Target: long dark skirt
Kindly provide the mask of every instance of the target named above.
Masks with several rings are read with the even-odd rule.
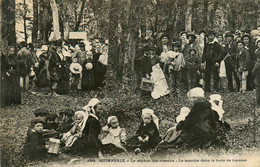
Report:
[[[86,138],[82,137],[78,139],[77,139],[72,146],[70,150],[70,152],[72,155],[85,156],[88,158],[96,158],[98,157],[98,153],[100,150],[101,142],[99,141],[88,141]]]
[[[94,75],[93,70],[87,70],[85,68],[82,72],[82,89],[87,90],[92,90],[94,86]]]
[[[2,107],[7,106],[11,104],[21,104],[21,93],[19,81],[19,77],[16,71],[14,70],[10,72],[9,71],[9,76],[5,77],[2,81],[1,79],[1,105]]]
[[[57,93],[61,94],[65,94],[69,93],[70,89],[69,78],[70,80],[69,71],[69,70],[67,66],[63,66],[61,69],[60,76],[57,89]]]
[[[148,151],[155,148],[158,144],[160,141],[160,139],[158,138],[154,138],[150,139],[146,142],[141,142],[138,140],[138,136],[135,136],[131,138],[127,141],[127,145],[126,145],[128,150],[131,151],[132,151],[137,148],[140,148],[142,152],[143,151]]]

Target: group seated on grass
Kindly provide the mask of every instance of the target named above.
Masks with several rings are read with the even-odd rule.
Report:
[[[230,128],[229,124],[223,120],[224,111],[222,107],[223,102],[220,95],[216,94],[211,95],[208,102],[204,97],[204,92],[202,88],[197,87],[190,90],[187,94],[190,104],[186,105],[190,107],[181,107],[180,115],[176,117],[176,122],[175,126],[170,128],[162,137],[159,133],[159,119],[153,110],[149,108],[142,109],[140,126],[136,131],[135,135],[128,139],[126,137],[126,133],[125,129],[120,127],[119,122],[116,116],[109,116],[107,120],[107,126],[101,127],[99,119],[103,109],[102,102],[96,98],[91,99],[88,104],[79,111],[74,112],[73,109],[66,108],[59,113],[59,117],[55,112],[49,112],[45,109],[35,109],[35,117],[31,122],[31,126],[29,127],[23,153],[29,160],[41,160],[49,154],[60,154],[60,153],[87,157],[90,158],[101,158],[105,155],[112,155],[125,152],[127,156],[131,152],[138,154],[148,153],[152,159],[161,158],[167,158],[167,156],[184,151],[198,149],[205,149],[211,146],[225,146],[225,134]]]

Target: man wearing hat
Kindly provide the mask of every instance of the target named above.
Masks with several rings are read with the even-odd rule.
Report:
[[[57,48],[58,44],[57,42],[53,42],[51,48],[50,47],[49,58],[49,65],[48,69],[50,73],[51,85],[51,91],[52,95],[58,95],[56,94],[58,83],[60,78],[61,64],[61,59],[57,52]]]
[[[224,52],[225,58],[224,57],[226,69],[226,73],[228,81],[228,90],[230,91],[234,91],[233,86],[233,76],[234,76],[236,83],[237,87],[239,84],[239,78],[237,76],[235,68],[237,64],[236,54],[237,52],[237,45],[235,41],[234,40],[234,35],[230,32],[226,32],[225,35],[226,41],[227,41]]]
[[[197,38],[195,34],[189,34],[188,37],[188,43],[185,47],[183,51],[184,57],[185,57],[190,53],[188,52],[192,49],[195,49],[196,51],[196,52],[201,59],[202,55],[202,50],[200,46],[196,41],[196,37]]]
[[[245,46],[244,46],[246,50],[248,50],[250,56],[250,60],[249,64],[247,80],[247,89],[248,91],[252,91],[254,88],[254,80],[252,74],[252,70],[255,64],[256,60],[255,51],[255,47],[252,41],[252,37],[248,34],[246,33],[241,37],[243,38],[241,38],[244,43]]]
[[[161,42],[158,46],[156,52],[157,55],[161,55],[162,51],[163,53],[163,48],[167,48],[168,52],[170,50],[172,50],[171,45],[169,43],[169,36],[168,38],[167,34],[163,34],[161,37]]]
[[[218,73],[219,65],[222,59],[221,47],[220,44],[214,41],[215,35],[215,33],[213,32],[209,32],[207,35],[208,41],[209,42],[205,44],[202,59],[202,63],[206,63],[205,76],[205,91],[210,92],[211,84],[210,86],[211,81],[211,77],[213,74],[214,87],[214,91],[218,91],[219,87],[219,77]]]
[[[136,91],[139,87],[140,89],[140,85],[142,77],[141,70],[142,66],[141,61],[144,55],[144,47],[147,45],[149,45],[149,42],[146,40],[140,40],[136,48],[136,54],[134,62],[135,79],[135,85]]]
[[[27,44],[24,42],[22,42],[21,45],[22,47],[20,51],[18,51],[17,55],[17,59],[18,71],[20,78],[20,86],[26,90],[28,89],[29,85],[29,77],[30,69],[34,67],[34,64],[31,53],[27,48]]]

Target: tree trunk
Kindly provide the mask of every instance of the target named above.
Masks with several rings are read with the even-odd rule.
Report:
[[[116,0],[111,0],[109,18],[109,33],[108,31],[109,43],[110,47],[109,48],[109,54],[108,65],[108,69],[112,69],[116,74],[117,76],[117,65],[118,67],[117,59],[119,50],[118,43],[119,37],[118,39],[118,34],[116,31],[118,26],[118,22],[119,16],[118,17],[119,12],[119,8],[118,1]]]
[[[256,11],[257,17],[257,28],[260,27],[260,7],[259,3],[260,5],[260,0],[255,0],[256,7],[257,13]]]
[[[193,4],[193,0],[187,0],[187,6],[186,4],[187,8],[185,18],[185,31],[187,32],[191,32],[192,30],[192,11],[193,7],[192,9]]]
[[[57,5],[55,1],[56,0],[50,0],[50,5],[52,10],[53,22],[53,31],[54,29],[53,33],[54,31],[53,36],[53,40],[57,40],[60,39],[59,26],[59,18]]]
[[[23,23],[24,29],[24,34],[26,44],[27,42],[27,37],[28,39],[27,35],[28,37],[27,32],[27,26],[26,22],[27,18],[26,20],[27,11],[26,0],[24,0],[24,13],[23,17],[24,25]]]
[[[79,28],[82,18],[85,5],[86,1],[87,0],[81,0],[82,2],[81,8],[78,19],[77,20],[76,25],[74,30],[77,31],[79,30]]]
[[[39,14],[38,9],[38,0],[33,0],[33,22],[32,37],[32,43],[35,43],[37,41],[38,33],[38,12]]]
[[[2,8],[2,0],[0,0],[0,41],[2,44],[2,39],[3,41],[2,36],[2,21],[3,23],[2,19],[3,15]]]
[[[1,6],[1,16],[0,14],[1,20],[1,33],[1,40],[0,42],[10,46],[11,45],[16,45],[16,40],[15,23],[15,0],[10,0],[6,1],[1,0],[0,2]],[[7,48],[2,48],[5,49]]]
[[[208,2],[209,4],[208,0],[205,0],[203,3],[203,17],[202,15],[203,19],[203,25],[199,27],[204,27],[204,31],[207,31],[208,29],[208,23],[207,25],[208,21],[207,17],[208,15],[208,6],[209,6]]]
[[[210,27],[212,29],[214,29],[214,20],[216,11],[218,7],[218,3],[220,2],[216,1],[213,1],[213,7],[211,11],[210,10],[210,14],[209,19],[211,24]]]

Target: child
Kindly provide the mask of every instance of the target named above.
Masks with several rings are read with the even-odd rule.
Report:
[[[256,94],[256,104],[259,108],[260,106],[260,40],[258,40],[257,43],[258,48],[257,48],[255,52],[257,57],[257,61],[252,72],[255,78],[255,82]]]
[[[182,53],[180,53],[181,43],[179,41],[175,41],[173,44],[173,52],[168,52],[172,54],[169,55],[169,71],[170,77],[173,83],[173,85],[174,93],[179,94],[181,87],[180,88],[181,77],[181,73],[182,69],[185,65],[185,61]]]
[[[71,71],[70,75],[70,79],[71,91],[78,91],[78,86],[81,73],[82,69],[82,66],[78,63],[77,62],[78,58],[77,60],[77,57],[73,57],[72,62],[70,66],[70,71]]]
[[[48,116],[46,120],[46,124],[45,128],[51,130],[56,130],[58,126],[58,124],[56,122],[57,114],[54,112],[49,112]]]
[[[85,126],[88,116],[84,111],[77,111],[74,115],[74,122],[72,128],[66,133],[64,133],[61,140],[64,142],[65,146],[65,147],[70,148],[78,138],[82,137],[82,132]]]
[[[107,122],[107,126],[106,126],[102,128],[103,134],[102,138],[104,138],[101,141],[103,145],[103,151],[106,153],[119,153],[127,150],[122,146],[126,144],[126,134],[125,129],[120,127],[116,116],[109,116]]]
[[[200,70],[201,61],[198,55],[197,54],[195,49],[190,49],[189,53],[185,58],[186,67],[187,73],[187,84],[188,90],[197,86],[198,85],[197,82],[197,74],[200,74],[199,70]]]
[[[27,134],[27,137],[26,142],[24,146],[24,156],[28,157],[31,160],[36,160],[43,159],[45,156],[46,158],[47,153],[46,149],[48,148],[48,145],[45,145],[45,141],[43,136],[42,135],[43,125],[45,121],[41,118],[39,117],[35,117],[31,122],[31,127],[32,127]]]
[[[155,115],[153,110],[148,108],[146,108],[142,110],[142,114],[141,119],[142,117],[142,122],[136,133],[136,135],[127,141],[127,146],[128,144],[129,148],[134,148],[136,154],[138,153],[147,151],[151,149],[154,149],[160,141],[160,138],[158,128],[159,128],[158,121],[158,117]]]
[[[58,126],[57,131],[61,133],[65,133],[69,131],[72,128],[73,124],[73,120],[72,118],[74,114],[74,110],[70,108],[65,108],[67,109],[62,110],[59,115],[61,116],[61,121],[59,125]]]
[[[246,50],[244,46],[244,42],[240,40],[240,41],[237,42],[238,51],[236,55],[238,61],[237,66],[237,73],[238,77],[240,80],[240,89],[238,86],[238,91],[244,92],[246,91],[247,83],[248,70],[250,65],[250,56],[248,50]]]

